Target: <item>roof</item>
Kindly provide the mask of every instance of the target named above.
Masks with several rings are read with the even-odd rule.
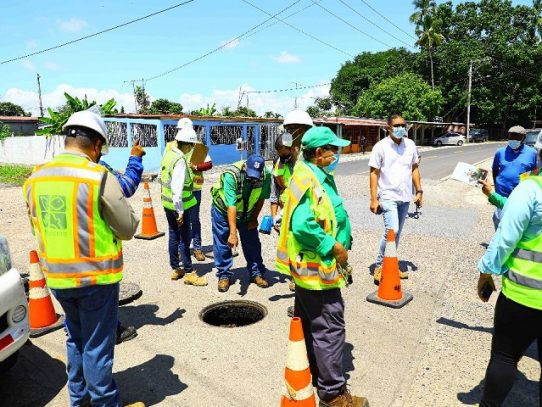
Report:
[[[18,116],[0,116],[0,121],[3,122],[23,122],[36,123],[39,121],[38,117]]]
[[[382,119],[354,118],[356,117],[319,117],[313,119],[313,123],[326,124],[339,124],[347,126],[386,126],[386,121]]]
[[[434,125],[443,126],[448,125],[452,125],[465,126],[465,124],[464,123],[454,122],[437,122],[421,121],[417,121],[407,120],[407,123],[414,124]],[[470,123],[471,127],[475,124],[471,123]]]

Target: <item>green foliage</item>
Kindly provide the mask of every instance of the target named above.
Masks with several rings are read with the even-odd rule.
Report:
[[[244,117],[257,117],[257,115],[255,111],[247,107],[240,106],[235,112],[235,116]]]
[[[266,118],[282,118],[282,116],[281,114],[270,111],[268,111],[264,113],[263,117]]]
[[[30,116],[30,113],[26,113],[21,106],[15,104],[10,102],[0,102],[0,116]]]
[[[40,122],[47,125],[47,127],[37,130],[35,134],[49,136],[62,134],[62,127],[67,121],[72,114],[79,111],[86,110],[96,105],[96,101],[89,101],[86,95],[82,100],[77,97],[74,97],[65,92],[66,103],[59,108],[58,111],[54,111],[50,108],[48,108],[49,117],[41,117]],[[117,113],[116,107],[116,102],[113,98],[98,106],[104,115]]]
[[[22,185],[25,181],[30,175],[32,171],[32,167],[29,167],[17,165],[10,165],[0,164],[0,183],[5,183],[17,185]]]
[[[405,73],[392,78],[386,79],[363,92],[358,101],[354,109],[354,114],[363,117],[385,117],[393,112],[399,112],[406,120],[432,120],[440,111],[444,100],[440,90],[433,90],[420,76],[409,73]]]
[[[150,104],[150,97],[143,87],[141,86],[136,86],[134,90],[134,94],[136,101],[137,108],[137,112],[140,114],[145,114],[149,112]]]
[[[0,141],[12,135],[12,131],[10,126],[2,122],[0,122]]]
[[[150,113],[159,114],[182,114],[183,106],[179,103],[173,102],[164,98],[160,98],[153,101],[150,106]]]
[[[206,107],[203,107],[197,110],[191,112],[192,115],[201,116],[212,116],[216,114],[217,113],[216,104],[217,103],[213,103],[212,105],[207,104]]]

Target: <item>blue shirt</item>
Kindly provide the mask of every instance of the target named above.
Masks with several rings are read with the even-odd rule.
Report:
[[[516,152],[508,146],[498,149],[494,157],[492,168],[494,174],[497,174],[495,185],[496,192],[504,197],[508,197],[512,191],[519,183],[519,177],[522,173],[534,170],[537,165],[537,155],[536,150],[531,147],[523,144]]]
[[[99,161],[99,164],[107,168],[109,172],[115,175],[124,193],[125,197],[131,197],[135,192],[140,182],[142,177],[143,169],[142,158],[137,156],[130,156],[124,175],[116,171],[105,162],[102,160]]]
[[[513,191],[509,197],[503,209],[502,217],[497,230],[492,239],[484,256],[479,260],[478,267],[481,273],[501,275],[508,272],[508,268],[505,264],[508,258],[515,249],[519,241],[524,237],[527,239],[532,239],[542,233],[542,188],[535,182],[531,180],[525,180],[518,185]]]

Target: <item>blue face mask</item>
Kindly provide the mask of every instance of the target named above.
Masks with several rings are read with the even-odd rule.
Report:
[[[335,153],[334,156],[334,160],[331,164],[326,167],[324,167],[324,170],[329,173],[333,172],[337,168],[338,162],[339,164],[340,155],[339,153]]]
[[[407,133],[406,131],[406,127],[402,126],[400,127],[393,127],[393,136],[398,139],[400,139],[404,137]]]
[[[521,141],[515,140],[508,140],[508,145],[511,149],[515,150],[519,149],[521,145]]]

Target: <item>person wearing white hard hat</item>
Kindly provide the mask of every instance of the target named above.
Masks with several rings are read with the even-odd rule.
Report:
[[[72,406],[86,405],[119,406],[121,402],[118,389],[112,375],[114,349],[118,316],[119,284],[123,276],[122,240],[130,240],[136,231],[139,223],[118,182],[106,168],[98,164],[100,157],[107,152],[108,142],[107,129],[101,117],[89,111],[83,111],[72,114],[62,129],[66,132],[65,150],[56,156],[49,162],[36,167],[24,186],[24,192],[31,222],[37,241],[41,265],[46,275],[47,284],[62,307],[66,316],[68,389]]]
[[[312,119],[308,113],[302,110],[298,109],[294,109],[287,114],[284,118],[283,124],[285,131],[291,134],[293,142],[292,147],[299,147],[301,144],[301,140],[303,136],[307,130],[314,126]]]
[[[193,269],[190,252],[191,232],[191,212],[197,201],[193,193],[193,181],[188,164],[188,156],[196,143],[200,143],[195,132],[190,123],[186,122],[187,119],[180,119],[175,137],[175,141],[167,147],[161,162],[161,201],[165,211],[169,227],[169,245],[168,243],[170,265],[172,269],[171,280],[177,280],[182,278],[186,275],[184,282],[189,285],[200,286],[208,285],[204,277],[199,277]],[[179,251],[182,257],[182,267],[180,266]]]

